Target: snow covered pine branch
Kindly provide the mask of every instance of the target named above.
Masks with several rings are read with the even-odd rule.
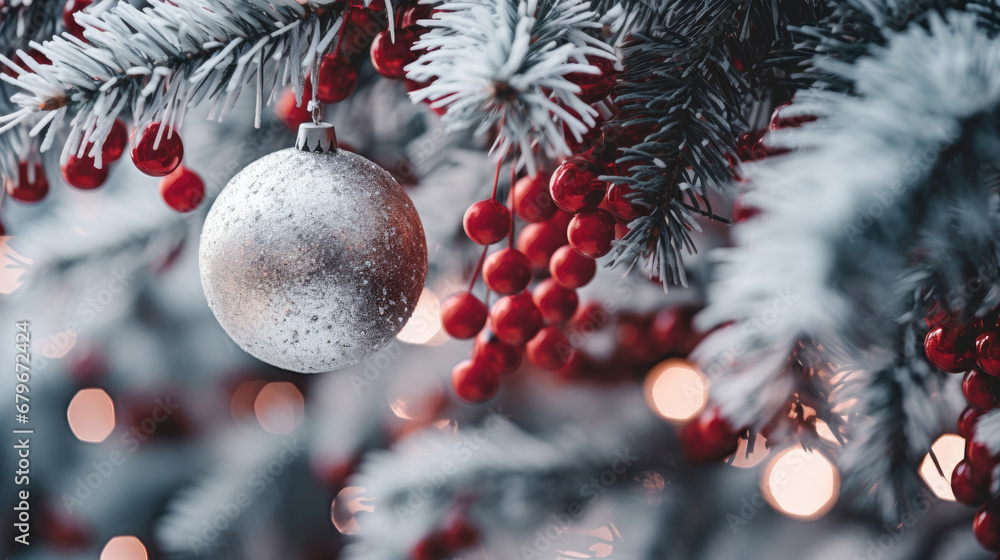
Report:
[[[698,319],[702,327],[716,329],[695,352],[706,373],[713,377],[712,398],[735,426],[788,431],[807,419],[793,413],[803,404],[817,411],[815,417],[832,426],[843,424],[842,414],[855,419],[841,458],[846,471],[865,480],[857,488],[877,498],[884,513],[914,497],[896,495],[900,489],[913,488],[916,463],[926,452],[940,422],[941,402],[928,401],[945,380],[923,360],[924,317],[936,305],[966,317],[983,316],[997,305],[1000,290],[964,290],[968,271],[978,271],[981,285],[996,287],[999,244],[992,164],[999,156],[994,145],[975,142],[995,133],[1000,95],[1000,58],[995,41],[973,14],[950,13],[945,17],[930,14],[927,27],[888,35],[888,42],[852,65],[817,59],[814,64],[849,83],[854,94],[814,89],[800,92],[784,113],[789,117],[812,115],[819,121],[772,132],[764,141],[794,151],[747,166],[747,203],[761,213],[734,228],[737,247],[719,251],[718,281],[710,288],[710,304]],[[804,372],[800,353],[805,345],[818,351],[820,366]]]
[[[345,3],[331,1],[305,4],[292,0],[180,0],[159,3],[141,10],[123,2],[98,15],[79,13],[76,20],[84,27],[83,40],[67,34],[29,45],[52,63],[43,65],[20,49],[15,60],[2,59],[17,77],[3,76],[3,80],[22,90],[12,98],[21,109],[0,119],[4,132],[40,114],[41,118],[32,126],[31,135],[45,133],[42,150],[50,148],[64,129],[70,130],[60,160],[64,163],[72,154],[94,157],[100,167],[103,146],[118,116],[130,115],[139,131],[153,121],[165,123],[158,135],[180,126],[188,108],[210,101],[212,117],[225,118],[246,86],[252,83],[257,96],[257,123],[263,103],[273,101],[283,86],[292,83],[301,96],[306,72],[337,38]]]
[[[538,167],[536,156],[540,152],[550,159],[571,154],[563,127],[578,141],[597,124],[598,111],[579,98],[581,87],[566,78],[573,73],[599,75],[600,70],[589,62],[587,57],[615,61],[613,50],[599,38],[599,19],[583,0],[454,0],[438,6],[433,19],[421,21],[430,29],[414,46],[427,51],[408,68],[408,79],[428,85],[411,93],[413,100],[431,100],[432,106],[448,109],[442,118],[451,128],[476,127],[478,134],[498,128],[494,149],[497,159],[515,156],[518,168],[526,166],[532,175]]]

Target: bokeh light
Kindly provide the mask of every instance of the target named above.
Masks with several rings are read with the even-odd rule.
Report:
[[[744,438],[739,439],[738,448],[733,457],[733,461],[731,465],[738,468],[753,468],[763,461],[769,454],[769,450],[767,446],[767,439],[758,432],[755,435],[753,450],[748,455],[747,451],[749,444],[749,440]]]
[[[648,404],[652,410],[664,418],[674,422],[682,422],[698,414],[707,402],[707,379],[692,362],[674,359],[663,362],[653,367],[647,376],[644,385],[644,393]]]
[[[336,529],[343,534],[349,535],[357,533],[361,529],[356,516],[360,512],[374,512],[373,497],[365,496],[366,491],[365,487],[349,486],[342,489],[337,495],[331,504],[331,519]]]
[[[148,560],[148,556],[146,548],[140,540],[133,536],[116,536],[109,540],[103,549],[100,555],[100,560]]]
[[[932,450],[939,463],[944,476],[938,471],[929,452],[921,463],[919,470],[921,476],[935,495],[943,500],[954,501],[955,497],[951,489],[950,478],[955,467],[964,457],[966,440],[960,436],[953,434],[943,434],[932,444]]]
[[[840,484],[839,470],[821,453],[805,451],[800,446],[784,450],[773,457],[763,471],[761,482],[761,490],[768,503],[779,513],[795,519],[817,519],[826,514],[836,502]]]
[[[275,434],[289,434],[304,420],[304,399],[302,394],[296,386],[289,382],[273,382],[267,384],[258,392],[254,402],[254,411],[258,421],[265,431]]]
[[[9,236],[2,236],[0,239],[0,293],[5,294],[10,294],[17,290],[24,282],[24,275],[33,263],[33,259],[28,258],[18,252],[11,247],[10,242],[16,238]]]
[[[111,433],[115,426],[115,416],[114,403],[110,397],[103,389],[95,388],[89,388],[78,391],[69,404],[67,411],[67,417],[70,428],[74,435],[81,441],[92,443],[98,443],[104,441]]]
[[[440,319],[440,300],[431,290],[424,288],[413,313],[409,320],[403,328],[397,335],[397,339],[403,342],[413,344],[427,344],[435,346],[442,344],[449,339],[443,331]]]
[[[259,380],[244,381],[234,390],[230,406],[231,414],[235,420],[241,420],[253,414],[254,414],[254,403],[259,392],[266,384],[266,382]]]

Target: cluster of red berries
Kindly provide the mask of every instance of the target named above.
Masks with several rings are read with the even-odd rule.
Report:
[[[481,538],[478,529],[469,522],[465,517],[458,515],[449,515],[450,519],[446,519],[444,528],[432,532],[419,541],[412,550],[410,556],[411,560],[441,560],[454,557],[458,552],[478,544]]]
[[[930,363],[941,370],[950,373],[964,373],[962,391],[969,405],[960,415],[958,421],[958,433],[966,440],[965,459],[957,464],[951,475],[951,485],[956,501],[966,505],[980,508],[974,517],[973,528],[976,538],[983,547],[994,552],[1000,552],[1000,496],[995,497],[991,489],[994,470],[1000,463],[1000,450],[994,450],[974,439],[977,422],[983,414],[1000,406],[1000,310],[994,311],[983,318],[964,323],[942,309],[935,307],[927,317],[928,331],[924,343],[925,355]]]
[[[374,0],[366,8],[361,0],[352,0],[346,11],[335,53],[325,55],[318,70],[317,100],[326,104],[338,103],[350,97],[358,86],[358,73],[350,56],[370,44],[370,56],[374,67],[382,75],[388,78],[399,80],[405,79],[405,66],[416,60],[419,54],[411,49],[425,29],[417,24],[417,20],[429,18],[432,10],[430,6],[416,4],[406,9],[399,20],[400,28],[395,31],[393,40],[380,17],[385,10],[384,0]],[[312,121],[312,113],[307,109],[313,94],[312,76],[306,78],[302,104],[297,103],[294,91],[286,91],[276,107],[276,114],[291,130],[296,131],[300,124]]]
[[[181,165],[184,151],[183,144],[178,134],[172,128],[166,127],[161,133],[161,123],[155,122],[148,125],[140,134],[133,134],[130,156],[136,168],[148,175],[161,177],[160,192],[163,199],[170,207],[179,212],[188,212],[198,207],[204,198],[204,183],[198,175]],[[129,144],[129,137],[126,126],[121,120],[116,119],[102,147],[102,165],[98,169],[96,159],[88,154],[94,144],[88,144],[82,156],[74,152],[62,167],[62,175],[69,185],[82,190],[96,189],[106,182],[110,172],[110,166],[121,158]],[[11,198],[20,202],[33,203],[42,200],[49,192],[49,183],[41,163],[37,160],[19,162],[17,177],[6,179],[6,191]]]

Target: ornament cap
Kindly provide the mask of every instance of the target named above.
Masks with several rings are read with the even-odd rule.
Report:
[[[338,147],[335,129],[333,125],[329,123],[302,123],[299,128],[296,144],[296,148],[302,151],[324,153],[332,153],[337,151]]]

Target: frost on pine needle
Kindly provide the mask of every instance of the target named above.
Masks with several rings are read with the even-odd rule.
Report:
[[[425,51],[418,60],[407,67],[407,78],[427,85],[410,94],[415,101],[430,100],[433,106],[448,109],[443,119],[452,129],[474,127],[481,133],[498,129],[493,151],[500,159],[512,154],[517,157],[518,167],[526,166],[532,175],[537,168],[536,153],[540,151],[550,158],[571,154],[564,136],[564,126],[577,141],[596,124],[597,111],[577,97],[581,89],[565,77],[574,72],[598,74],[599,70],[587,62],[586,56],[616,59],[611,48],[596,37],[601,28],[588,4],[580,0],[449,0],[435,7],[434,19],[421,21],[430,29],[414,46]]]
[[[69,132],[61,158],[64,163],[72,153],[94,156],[101,166],[101,149],[117,117],[131,114],[138,129],[156,120],[178,128],[188,107],[211,102],[210,118],[223,119],[235,104],[244,87],[252,83],[257,96],[257,124],[263,102],[273,102],[283,86],[292,83],[301,97],[305,74],[334,41],[342,21],[343,3],[330,1],[303,4],[295,0],[178,0],[156,3],[142,10],[123,2],[99,14],[79,13],[76,20],[85,27],[86,43],[67,34],[29,45],[52,61],[52,65],[39,65],[20,51],[16,54],[32,72],[15,69],[11,60],[0,57],[18,76],[3,76],[3,80],[22,90],[11,98],[20,109],[0,118],[0,133],[40,116],[30,134],[45,134],[41,149],[48,149],[66,128]]]
[[[612,465],[634,464],[639,461],[638,441],[657,427],[657,423],[643,411],[605,419],[601,425],[585,427],[567,422],[560,428],[541,434],[531,434],[523,430],[502,410],[491,410],[479,425],[471,425],[456,431],[426,430],[401,441],[392,450],[369,454],[360,474],[351,479],[351,484],[365,488],[368,495],[376,497],[378,506],[366,517],[361,533],[347,551],[347,557],[359,560],[388,560],[405,557],[421,537],[441,527],[443,519],[459,504],[468,503],[467,514],[477,527],[489,527],[493,536],[501,528],[510,542],[523,538],[529,542],[537,536],[533,532],[555,512],[564,511],[567,504],[588,502],[592,495],[581,492],[588,482]],[[501,557],[522,557],[521,549],[508,543],[510,553]],[[611,486],[608,492],[625,490],[626,484]]]
[[[718,251],[717,281],[709,288],[709,305],[696,321],[701,329],[715,329],[694,353],[713,383],[712,396],[733,424],[761,427],[783,415],[802,387],[825,380],[797,375],[784,366],[793,348],[804,339],[824,349],[832,362],[856,368],[851,392],[858,401],[840,400],[838,413],[870,418],[849,429],[847,460],[856,469],[871,469],[868,483],[903,467],[883,460],[901,451],[911,460],[917,447],[928,445],[932,428],[918,417],[933,418],[919,394],[937,383],[920,350],[928,302],[939,301],[972,317],[996,306],[997,290],[969,289],[963,284],[969,270],[978,271],[983,285],[996,285],[1000,222],[993,188],[1000,147],[989,140],[997,131],[996,107],[1000,101],[1000,52],[973,15],[950,13],[947,18],[929,15],[926,26],[890,35],[886,47],[877,47],[854,64],[817,60],[816,65],[849,81],[854,94],[813,90],[799,93],[788,114],[814,114],[819,120],[798,128],[773,131],[765,141],[794,151],[747,166],[747,203],[762,213],[733,228],[737,247]]]

